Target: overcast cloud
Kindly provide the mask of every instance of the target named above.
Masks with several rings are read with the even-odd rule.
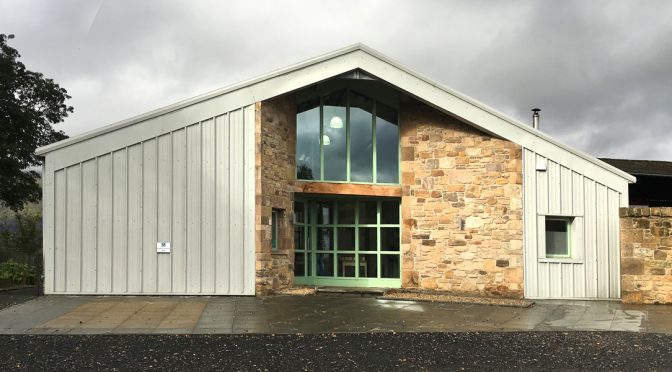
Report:
[[[672,160],[672,2],[668,1],[256,1],[62,1],[0,0],[0,33],[13,33],[17,37],[10,43],[22,53],[22,61],[32,70],[43,72],[69,91],[75,111],[60,128],[74,135],[261,74],[360,41],[419,72],[527,123],[530,119],[530,108],[542,107],[541,129],[570,145],[601,157]]]

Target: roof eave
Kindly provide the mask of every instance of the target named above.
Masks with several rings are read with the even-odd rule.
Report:
[[[74,144],[99,135],[107,133],[154,118],[161,115],[196,104],[206,100],[244,88],[263,81],[267,80],[328,60],[349,54],[354,52],[361,51],[394,67],[469,104],[477,107],[545,141],[549,142],[586,160],[626,180],[630,183],[637,182],[635,177],[588,154],[558,141],[552,137],[542,132],[520,122],[468,96],[456,91],[406,67],[375,50],[360,43],[356,43],[329,53],[297,63],[293,65],[267,73],[258,77],[219,89],[121,121],[101,127],[56,143],[41,147],[36,150],[36,155],[44,155],[48,153]]]

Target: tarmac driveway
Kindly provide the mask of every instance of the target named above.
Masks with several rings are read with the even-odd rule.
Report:
[[[644,305],[634,306],[608,301],[538,301],[533,307],[523,308],[465,304],[417,302],[337,295],[311,296],[227,297],[137,297],[50,296],[42,297],[0,311],[0,334],[35,334],[134,333],[138,334],[161,333],[197,334],[202,333],[233,334],[257,333],[280,334],[350,332],[449,332],[472,331],[558,331],[579,330],[628,331],[672,333],[672,307],[660,305]]]

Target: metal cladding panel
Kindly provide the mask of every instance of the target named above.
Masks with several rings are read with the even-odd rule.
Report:
[[[46,292],[56,294],[189,294],[254,295],[254,214],[255,110],[251,105],[139,142],[61,169],[50,168],[53,162],[48,153],[45,168],[45,201],[49,203],[45,215],[53,212],[53,218],[45,218],[45,251]],[[171,242],[171,253],[156,253],[157,242]]]
[[[523,172],[525,244],[525,296],[531,298],[620,298],[619,225],[618,209],[624,196],[619,190],[627,189],[627,184],[603,185],[571,168],[571,164],[562,164],[525,148]],[[572,220],[570,232],[570,242],[571,258],[546,258],[545,223],[547,216],[565,217]]]

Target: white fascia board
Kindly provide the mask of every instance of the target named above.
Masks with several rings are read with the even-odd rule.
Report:
[[[193,97],[158,109],[98,128],[64,140],[40,147],[35,151],[38,156],[73,144],[79,142],[135,124],[146,121],[150,119],[206,101],[219,96],[252,86],[258,83],[310,66],[362,49],[362,44],[354,44],[344,48],[280,69],[273,71],[255,78],[238,83]],[[281,94],[286,93],[286,91],[278,93]]]
[[[596,158],[579,150],[560,142],[549,135],[504,114],[468,96],[458,92],[407,68],[374,50],[361,45],[362,50],[389,66],[396,68],[400,73],[404,73],[409,76],[399,76],[395,79],[406,86],[402,86],[392,81],[387,77],[379,75],[383,72],[390,72],[390,69],[383,66],[378,73],[363,67],[361,68],[388,82],[401,88],[443,111],[466,120],[471,124],[483,130],[500,136],[545,156],[553,148],[571,153],[578,158],[591,163],[630,182],[636,182],[635,177]],[[574,157],[562,156],[565,160],[564,165],[571,168],[574,164],[570,161]]]
[[[579,168],[579,172],[590,174],[596,172],[604,174],[608,183],[616,182],[613,177],[635,183],[634,177],[592,156],[559,142],[550,136],[503,114],[467,96],[457,92],[405,67],[374,50],[361,44],[356,44],[244,82],[199,96],[119,122],[37,149],[36,153],[40,155],[61,149],[66,149],[72,145],[143,122],[153,119],[164,123],[149,131],[159,135],[219,114],[298,89],[359,67],[370,73],[445,112],[458,117],[487,132],[495,134],[574,169]],[[62,154],[60,150],[58,158],[65,157],[56,168],[69,163],[76,158],[86,158],[87,154],[79,153],[79,145],[76,153]],[[88,147],[101,153],[107,152],[99,147],[103,142]],[[105,143],[116,145],[122,142],[106,139]],[[148,137],[144,130],[137,128],[145,135],[137,137],[141,140]],[[594,166],[587,166],[580,163],[588,163]],[[127,138],[127,132],[121,136]]]
[[[127,146],[177,130],[189,125],[218,116],[224,113],[244,108],[257,102],[293,91],[357,68],[359,64],[358,52],[349,52],[336,58],[326,59],[320,62],[292,70],[269,79],[265,79],[244,87],[235,89],[227,93],[214,96],[192,104],[184,104],[171,109],[166,108],[163,113],[142,116],[136,119],[111,125],[89,133],[50,145],[55,147],[43,150],[50,156],[55,155],[55,169],[59,169],[105,153],[111,152]]]

